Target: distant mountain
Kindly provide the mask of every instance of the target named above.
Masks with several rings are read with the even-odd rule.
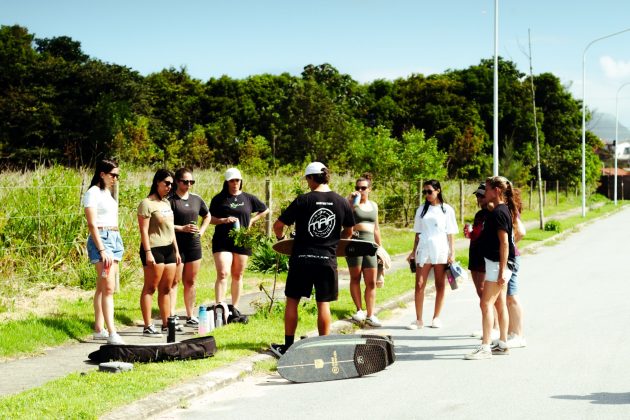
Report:
[[[587,124],[587,130],[591,131],[606,143],[612,143],[615,138],[615,129],[616,119],[614,115],[595,111],[592,116],[591,120]],[[624,140],[630,140],[630,130],[619,122],[618,133],[618,137],[620,142]]]

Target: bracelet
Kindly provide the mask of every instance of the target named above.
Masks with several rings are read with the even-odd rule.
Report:
[[[99,253],[105,251],[105,249],[99,249],[98,251]]]
[[[145,250],[145,254],[146,253],[152,252],[152,251],[150,248],[149,250]]]

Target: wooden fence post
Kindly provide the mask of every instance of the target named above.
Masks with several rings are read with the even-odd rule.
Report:
[[[266,205],[270,210],[266,217],[266,235],[271,238],[272,232],[272,219],[273,215],[272,204],[272,183],[270,179],[265,179],[265,189]]]
[[[464,181],[460,179],[460,226],[463,226],[464,222],[464,211],[465,207],[464,198]]]
[[[560,205],[559,204],[559,180],[556,180],[556,206]]]
[[[530,210],[533,209],[532,204],[532,200],[534,185],[534,181],[530,181],[529,196],[529,208]]]

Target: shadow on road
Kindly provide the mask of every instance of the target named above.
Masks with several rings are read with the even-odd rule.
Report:
[[[622,393],[618,393],[600,392],[598,393],[592,393],[588,395],[562,395],[552,396],[551,398],[557,399],[576,400],[584,400],[589,401],[593,404],[604,404],[613,405],[630,404],[630,392]]]

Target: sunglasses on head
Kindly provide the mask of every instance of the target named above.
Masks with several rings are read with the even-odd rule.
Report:
[[[428,195],[433,193],[433,192],[437,190],[430,190],[426,189],[428,190],[422,190],[422,192],[424,195]]]
[[[115,178],[119,178],[120,175],[117,173],[110,173],[112,172],[108,173],[111,177]]]
[[[186,185],[193,185],[195,184],[195,180],[180,180],[180,182]]]
[[[366,191],[368,187],[366,186],[355,186],[355,191]]]
[[[166,187],[170,187],[173,183],[174,182],[168,181],[163,181],[163,183],[164,183]]]

